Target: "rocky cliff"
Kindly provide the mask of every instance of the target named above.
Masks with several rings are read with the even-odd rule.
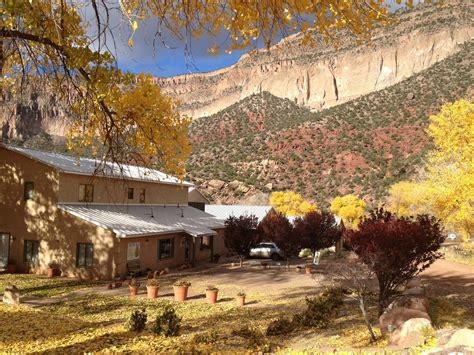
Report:
[[[182,112],[196,118],[213,114],[251,95],[266,91],[277,97],[289,99],[312,110],[319,110],[349,101],[361,96],[393,85],[429,67],[459,50],[460,44],[472,38],[474,31],[472,24],[472,5],[464,1],[453,1],[442,6],[428,5],[418,7],[413,10],[396,13],[393,26],[388,29],[382,28],[375,30],[369,43],[358,45],[353,37],[340,35],[341,39],[337,48],[326,46],[320,37],[315,35],[316,46],[311,48],[302,46],[299,35],[288,37],[269,50],[244,55],[235,65],[218,71],[202,74],[183,75],[166,79],[156,78],[156,82],[167,93],[177,98],[183,103]]]

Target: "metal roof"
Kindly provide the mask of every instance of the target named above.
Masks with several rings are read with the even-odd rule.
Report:
[[[162,234],[177,233],[182,232],[195,237],[217,234],[213,229],[224,228],[224,222],[211,215],[189,206],[165,205],[133,205],[71,204],[58,204],[58,208],[77,217],[101,227],[111,230],[120,238]]]
[[[166,184],[189,186],[193,186],[193,184],[181,180],[157,170],[131,165],[106,162],[102,171],[95,171],[102,161],[95,159],[75,156],[53,152],[48,152],[8,145],[0,145],[7,149],[15,152],[45,164],[61,172],[74,174],[87,175],[93,175],[95,174],[99,176],[120,178],[161,183]]]
[[[271,211],[273,210],[273,207],[268,205],[263,206],[245,205],[205,205],[205,212],[210,214],[222,220],[225,220],[231,216],[239,217],[245,215],[253,215],[257,217],[259,222]]]

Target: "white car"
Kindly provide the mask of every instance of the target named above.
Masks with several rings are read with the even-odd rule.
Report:
[[[270,258],[274,260],[278,260],[285,257],[283,252],[275,243],[271,242],[265,242],[263,243],[257,244],[256,246],[250,249],[249,256],[253,258]]]

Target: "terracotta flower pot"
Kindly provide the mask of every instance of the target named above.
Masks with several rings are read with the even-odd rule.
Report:
[[[237,296],[237,302],[238,306],[242,306],[241,307],[245,305],[245,296]]]
[[[14,264],[8,264],[7,267],[7,273],[14,274],[16,271],[16,265]]]
[[[133,286],[129,285],[130,295],[132,296],[136,296],[138,293],[138,286]]]
[[[215,304],[217,301],[218,294],[218,290],[216,289],[214,290],[206,290],[206,299],[209,304]]]
[[[312,274],[312,270],[311,266],[305,266],[305,274],[310,275],[308,274]]]
[[[147,294],[148,298],[153,299],[157,298],[158,296],[159,286],[147,286]]]
[[[53,278],[55,276],[56,272],[55,273],[55,268],[48,267],[47,272],[47,277],[49,278]]]
[[[187,286],[173,286],[174,291],[174,295],[175,301],[183,302],[186,301],[187,298],[188,288]]]

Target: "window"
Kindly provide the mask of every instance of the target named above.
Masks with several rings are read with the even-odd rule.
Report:
[[[128,243],[127,248],[127,261],[139,259],[140,257],[140,242],[134,242],[132,243]]]
[[[200,249],[201,250],[207,250],[211,249],[213,240],[213,237],[211,236],[203,236],[202,238],[201,236]]]
[[[94,186],[91,184],[80,184],[79,187],[79,202],[93,202],[93,198]]]
[[[77,243],[77,245],[76,266],[81,267],[91,267],[93,264],[93,244],[91,243]]]
[[[172,239],[163,239],[158,241],[158,260],[164,259],[173,258],[174,254],[174,240]]]
[[[37,264],[38,260],[39,242],[40,241],[34,240],[25,240],[24,243],[24,262],[26,262],[32,264]]]
[[[128,190],[127,195],[129,200],[133,200],[134,196],[134,189],[132,188],[128,188]]]
[[[140,189],[139,202],[141,203],[145,203],[145,189],[143,188],[144,189]]]
[[[24,200],[27,200],[34,199],[35,195],[34,184],[34,182],[25,182],[24,185]]]

